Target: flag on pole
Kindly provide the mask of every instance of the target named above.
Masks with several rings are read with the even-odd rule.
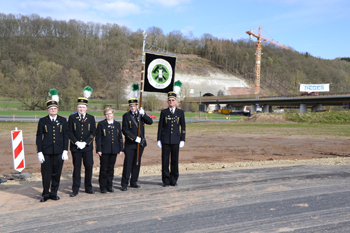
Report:
[[[174,86],[175,72],[176,61],[176,57],[171,56],[167,56],[149,53],[146,53],[145,58],[146,56],[145,63],[145,68],[144,91],[147,92],[154,92],[167,93],[173,90]]]

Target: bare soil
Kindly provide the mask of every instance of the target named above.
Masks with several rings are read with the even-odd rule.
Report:
[[[224,164],[222,166],[228,166],[227,164],[240,162],[247,163],[263,161],[298,160],[305,160],[325,158],[343,158],[350,157],[349,142],[348,138],[317,137],[298,135],[272,135],[250,134],[240,134],[234,133],[214,134],[193,134],[187,135],[184,148],[180,149],[180,156],[179,160],[182,165],[199,164]],[[161,151],[156,144],[156,134],[147,136],[148,145],[142,157],[142,173],[153,173],[160,172],[161,156]],[[34,135],[31,137],[24,137],[25,162],[26,168],[21,172],[36,173],[40,173],[40,164],[37,158],[35,139]],[[4,175],[17,172],[13,168],[13,163],[11,147],[11,142],[7,136],[0,136],[0,175]],[[69,151],[69,160],[64,163],[63,170],[69,173],[73,168],[71,155]],[[122,165],[124,160],[124,155],[118,155],[116,166],[118,173],[121,172]],[[99,156],[94,153],[94,166],[98,171],[99,165]],[[147,171],[146,166],[155,167],[156,171]],[[203,170],[199,165],[198,170]]]

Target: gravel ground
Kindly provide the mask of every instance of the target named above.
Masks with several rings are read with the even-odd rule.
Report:
[[[336,158],[325,158],[302,160],[279,160],[257,161],[247,162],[225,163],[202,163],[180,164],[179,169],[180,173],[191,172],[198,172],[228,169],[255,168],[259,167],[274,166],[282,166],[305,165],[346,165],[350,164],[350,157],[338,157]],[[161,165],[153,165],[151,166],[142,166],[140,172],[140,177],[142,180],[142,175],[150,175],[161,174]],[[5,184],[18,184],[24,182],[41,181],[41,173],[33,173],[33,177],[21,181],[13,180],[8,180]],[[72,171],[70,170],[62,173],[62,180],[72,180]],[[120,177],[122,174],[122,167],[116,167],[115,170],[115,176]],[[99,168],[94,168],[93,173],[93,179],[98,179],[99,172]],[[82,171],[82,177],[84,174]]]

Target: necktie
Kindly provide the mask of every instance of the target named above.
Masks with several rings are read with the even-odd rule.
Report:
[[[174,114],[174,109],[171,109],[171,114]]]
[[[52,119],[52,123],[56,122],[54,121],[56,120]]]

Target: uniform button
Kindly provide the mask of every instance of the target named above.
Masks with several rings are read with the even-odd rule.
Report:
[[[55,141],[52,142],[55,143]]]
[[[172,124],[171,126],[173,126]]]
[[[52,127],[55,128],[55,126]]]
[[[114,144],[114,142],[111,143]]]
[[[55,139],[55,137],[52,138]]]
[[[55,132],[55,130],[52,131]]]

